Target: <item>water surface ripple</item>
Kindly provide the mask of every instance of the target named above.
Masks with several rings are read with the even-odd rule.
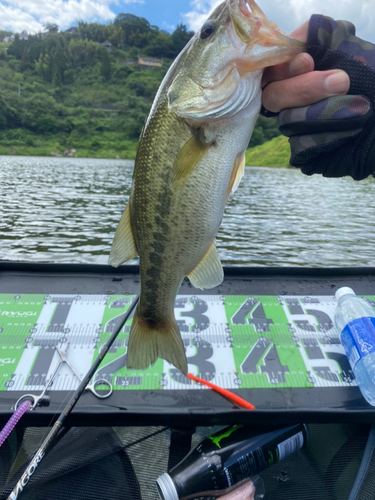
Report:
[[[357,183],[350,178],[326,179],[321,176],[304,177],[297,169],[277,169],[252,167],[247,169],[237,192],[230,198],[217,239],[222,264],[270,266],[375,266],[374,242],[375,232],[375,179],[371,178]],[[113,235],[129,195],[133,166],[132,161],[85,159],[15,157],[0,157],[0,259],[9,261],[107,263]]]

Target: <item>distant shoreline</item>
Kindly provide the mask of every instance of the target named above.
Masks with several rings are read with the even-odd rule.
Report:
[[[104,155],[92,154],[88,154],[88,150],[77,150],[75,154],[70,155],[58,154],[46,154],[45,148],[16,147],[14,152],[4,151],[5,150],[4,146],[0,146],[0,156],[19,157],[34,157],[53,158],[70,159],[74,158],[87,159],[102,159],[125,160],[134,160],[135,158],[136,152],[131,151],[126,157],[120,154],[111,153]]]
[[[135,160],[138,141],[128,141],[126,144],[127,148],[123,150],[105,149],[103,148],[96,150],[82,148],[61,150],[63,148],[57,146],[51,139],[42,146],[12,145],[6,146],[0,143],[0,155],[5,156],[18,156],[29,157],[72,158],[128,160]],[[263,144],[249,149],[245,151],[246,162],[246,166],[281,168],[286,168],[290,167],[289,161],[290,155],[290,148],[287,137],[279,136]]]
[[[105,157],[83,156],[73,156],[67,157],[61,156],[55,157],[57,156],[37,155],[39,154],[34,155],[20,154],[9,154],[5,155],[0,153],[0,157],[26,158],[56,158],[66,160],[72,159],[85,160],[102,160],[125,161],[134,161],[136,158],[121,158]],[[247,165],[246,163],[245,168],[263,168],[265,167],[278,169],[283,168],[294,168],[289,165],[288,166],[282,165]]]

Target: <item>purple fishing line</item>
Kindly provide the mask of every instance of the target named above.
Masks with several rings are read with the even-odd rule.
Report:
[[[4,427],[0,432],[0,447],[1,447],[20,419],[24,414],[26,412],[30,409],[31,405],[31,401],[26,401],[20,405],[15,411],[7,423]]]

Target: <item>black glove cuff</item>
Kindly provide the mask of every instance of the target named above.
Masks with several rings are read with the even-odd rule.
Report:
[[[367,157],[367,161],[365,166],[365,170],[368,174],[369,175],[373,175],[375,178],[375,137],[374,140],[371,146]]]

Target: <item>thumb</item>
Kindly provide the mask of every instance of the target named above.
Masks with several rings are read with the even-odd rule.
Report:
[[[273,82],[266,86],[263,91],[262,98],[263,106],[269,111],[277,113],[284,109],[311,105],[331,96],[345,94],[349,91],[350,83],[349,76],[344,71],[338,70],[331,70],[327,71],[314,71],[302,74],[292,78]]]

